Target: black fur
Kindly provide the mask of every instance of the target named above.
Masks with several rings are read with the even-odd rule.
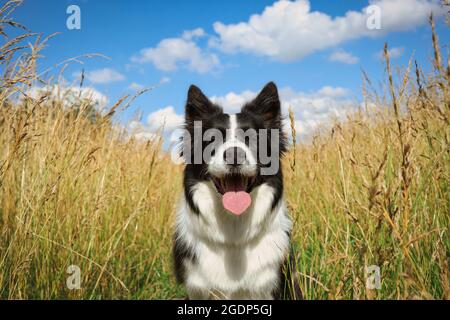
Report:
[[[297,265],[293,248],[291,247],[289,253],[284,262],[280,267],[279,274],[279,285],[273,293],[274,299],[279,300],[302,300],[303,296],[299,284],[298,279],[294,271],[297,270]],[[287,235],[290,237],[290,234]]]
[[[193,138],[191,139],[188,137],[194,137],[194,127],[195,121],[202,121],[201,133],[210,128],[222,128],[225,130],[228,125],[228,115],[224,115],[222,108],[212,103],[201,91],[198,87],[192,85],[189,87],[187,100],[185,108],[185,122],[184,127],[187,131],[189,135],[183,139],[181,146],[182,148],[181,154],[187,163],[184,170],[184,178],[183,183],[185,196],[190,207],[194,213],[199,214],[199,210],[192,200],[191,193],[191,188],[197,183],[209,179],[206,169],[207,165],[202,157],[201,164],[194,164],[194,152],[190,152],[190,157],[185,150],[186,147],[190,147],[190,150],[194,151],[197,145]],[[206,143],[202,143],[203,150],[206,147]]]
[[[174,269],[177,282],[180,284],[184,283],[185,279],[185,269],[184,262],[189,260],[193,263],[196,263],[197,258],[187,245],[182,239],[178,237],[177,233],[175,233],[173,239],[173,248],[172,253],[173,255]]]

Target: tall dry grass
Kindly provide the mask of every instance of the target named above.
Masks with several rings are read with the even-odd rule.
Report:
[[[425,78],[417,63],[414,71],[412,58],[406,70],[398,75],[398,81],[394,81],[387,44],[384,49],[388,97],[381,96],[374,91],[365,90],[364,110],[350,116],[346,121],[334,124],[330,132],[316,136],[310,145],[298,145],[295,155],[291,153],[286,161],[297,164],[288,175],[287,197],[295,222],[294,237],[297,250],[300,276],[303,280],[303,289],[307,298],[318,299],[448,299],[450,293],[448,261],[449,247],[449,139],[450,135],[449,116],[449,67],[443,66],[433,18],[430,18],[434,51],[434,72]],[[382,285],[380,290],[370,290],[365,285],[368,276],[366,268],[372,265],[380,266]],[[371,88],[371,81],[366,75],[364,88]]]
[[[69,108],[63,95],[46,95],[36,98],[26,93],[37,83],[45,83],[36,71],[37,59],[47,39],[42,40],[11,20],[10,15],[19,1],[9,1],[0,11],[0,30],[4,41],[0,49],[1,80],[0,91],[0,298],[81,298],[85,299],[114,298],[146,299],[183,297],[183,289],[177,286],[172,275],[170,254],[173,211],[181,185],[181,167],[174,165],[162,149],[160,140],[145,142],[130,138],[126,132],[113,124],[112,116],[131,101],[125,96],[106,113],[97,113],[92,117],[92,101],[83,98]],[[302,290],[306,299],[447,299],[449,295],[448,277],[449,227],[449,68],[444,65],[432,19],[433,50],[433,73],[425,76],[417,64],[411,60],[409,67],[395,78],[385,46],[387,96],[376,93],[368,77],[364,81],[364,108],[344,121],[335,123],[331,130],[316,135],[311,143],[300,141],[285,158],[286,197],[295,224],[293,238]],[[365,268],[377,264],[381,269],[381,290],[367,289]],[[81,271],[81,289],[69,290],[66,285],[67,267],[77,264]],[[9,38],[6,31],[12,28],[24,29],[22,37]],[[22,45],[32,39],[34,45]]]

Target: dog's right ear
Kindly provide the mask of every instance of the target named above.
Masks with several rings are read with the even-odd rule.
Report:
[[[185,109],[185,113],[186,121],[190,121],[199,120],[209,117],[214,114],[219,113],[223,110],[212,103],[203,93],[196,85],[190,85],[188,92],[187,101]]]

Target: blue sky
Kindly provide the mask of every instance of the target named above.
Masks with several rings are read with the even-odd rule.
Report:
[[[181,118],[189,84],[196,84],[206,93],[234,112],[240,102],[253,96],[267,81],[276,81],[285,105],[291,104],[300,120],[299,129],[305,132],[314,128],[317,123],[342,110],[353,110],[347,104],[361,98],[361,67],[377,82],[383,77],[383,68],[378,54],[386,40],[393,49],[394,64],[405,66],[413,51],[421,66],[428,66],[432,52],[429,27],[426,22],[429,11],[434,10],[438,16],[438,28],[441,44],[448,44],[449,34],[442,17],[442,11],[434,0],[378,0],[369,2],[380,7],[381,30],[370,30],[365,26],[368,15],[363,9],[369,5],[368,1],[347,0],[343,1],[315,0],[279,1],[257,0],[235,1],[144,1],[86,0],[82,1],[42,0],[28,0],[15,13],[15,19],[34,31],[48,35],[59,32],[44,51],[40,66],[42,70],[66,59],[87,53],[99,53],[109,56],[110,60],[100,58],[84,59],[85,65],[72,64],[65,70],[64,77],[73,82],[82,68],[86,71],[86,84],[108,98],[110,105],[123,94],[135,92],[137,88],[159,85],[154,90],[141,96],[117,120],[123,123],[130,121],[138,109],[142,111],[142,130],[153,130],[164,121],[174,128]],[[81,8],[81,30],[68,30],[66,26],[66,9],[73,3]]]

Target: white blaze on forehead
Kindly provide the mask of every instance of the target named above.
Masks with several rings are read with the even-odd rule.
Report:
[[[238,127],[236,114],[231,114],[230,116],[229,114],[230,128],[230,137],[226,140],[234,140],[236,137],[236,133],[237,127]]]
[[[239,128],[238,124],[237,115],[235,114],[230,114],[229,116],[230,118],[229,137],[227,137],[225,145],[225,150],[229,147],[238,147],[244,150],[246,155],[246,163],[249,164],[256,165],[256,160],[251,151],[245,143],[245,142],[239,140],[238,137],[237,131]]]
[[[238,122],[236,114],[229,114],[229,126],[227,130],[225,138],[225,142],[218,148],[215,154],[212,158],[208,166],[208,171],[213,174],[217,175],[221,175],[225,174],[229,172],[229,168],[225,162],[223,156],[227,149],[233,147],[238,147],[244,150],[246,155],[246,159],[244,164],[240,166],[240,171],[245,175],[255,175],[257,168],[256,163],[256,159],[253,155],[251,151],[244,142],[239,140],[237,136],[237,132],[239,128]]]

